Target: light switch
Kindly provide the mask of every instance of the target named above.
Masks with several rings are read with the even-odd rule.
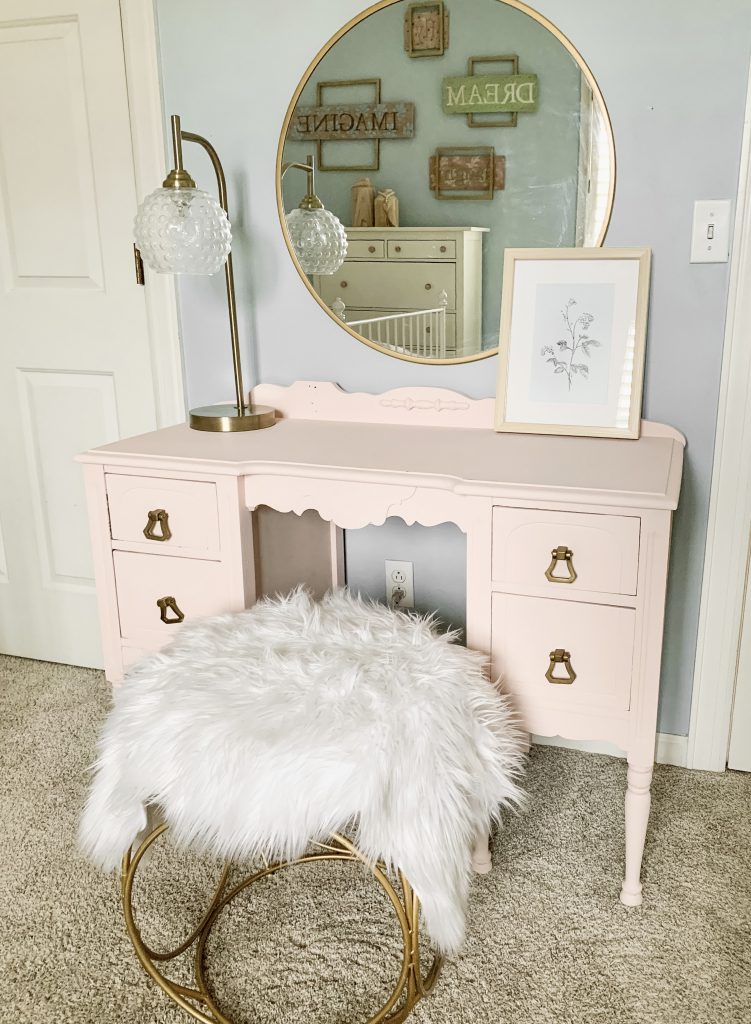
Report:
[[[694,211],[690,263],[706,263],[727,262],[729,257],[730,229],[730,202],[726,200],[697,200],[694,205]]]

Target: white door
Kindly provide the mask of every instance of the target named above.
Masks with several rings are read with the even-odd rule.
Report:
[[[131,237],[136,195],[119,0],[0,0],[0,652],[82,665],[102,665],[81,470],[73,461],[76,452],[156,427],[154,386],[143,288],[135,282]]]
[[[751,576],[747,581],[746,587],[744,619],[740,644],[728,757],[728,768],[751,773]]]

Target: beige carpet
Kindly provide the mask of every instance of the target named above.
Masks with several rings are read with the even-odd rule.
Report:
[[[645,906],[631,911],[617,904],[622,865],[624,763],[613,758],[535,747],[528,768],[529,807],[496,839],[494,872],[474,882],[467,950],[446,968],[433,997],[419,1006],[412,1020],[434,1024],[743,1024],[751,1023],[751,776],[717,776],[663,767],[657,768],[651,828],[644,862]],[[137,964],[123,929],[115,880],[90,869],[75,852],[74,836],[98,726],[107,710],[107,687],[99,672],[0,657],[0,793],[3,827],[0,885],[0,1021],[17,1024],[159,1024],[188,1019],[154,987]],[[301,867],[259,887],[220,922],[210,953],[223,964],[210,975],[224,1008],[240,1024],[358,1024],[378,1007],[395,972],[396,931],[380,889],[352,865]],[[157,943],[181,935],[207,898],[217,871],[211,863],[159,853],[148,867],[138,903],[145,923],[155,911],[157,924],[143,929]]]

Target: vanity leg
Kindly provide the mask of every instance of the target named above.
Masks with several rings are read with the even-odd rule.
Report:
[[[642,902],[640,875],[651,801],[650,789],[653,772],[653,765],[646,766],[634,764],[629,760],[627,776],[627,790],[625,798],[625,875],[620,897],[621,902],[628,906],[639,906]]]
[[[478,833],[472,855],[472,869],[479,874],[486,874],[490,872],[492,868],[492,862],[489,845],[490,838],[487,829],[483,829]]]

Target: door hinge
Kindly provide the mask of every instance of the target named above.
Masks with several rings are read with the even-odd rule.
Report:
[[[145,285],[144,267],[142,258],[140,252],[135,243],[134,242],[133,247],[135,266],[136,283],[140,285]]]

